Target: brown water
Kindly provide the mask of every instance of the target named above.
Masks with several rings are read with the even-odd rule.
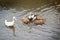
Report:
[[[0,7],[0,40],[60,40],[60,14],[59,10],[60,10],[57,6],[57,8],[54,8],[56,7],[51,4],[54,3],[55,0],[51,1],[53,0],[47,1],[49,0],[17,0],[15,1],[10,1],[12,4],[9,3],[9,5],[7,4],[8,5],[5,4],[1,6],[3,7]],[[37,14],[40,16],[43,16],[41,17],[46,18],[46,21],[44,25],[36,25],[33,23],[31,23],[27,25],[23,23],[21,19],[22,19],[22,16],[26,16],[29,15],[30,12]],[[9,21],[12,21],[12,17],[15,16],[16,16],[17,20],[15,23],[16,24],[12,27],[6,27],[4,23],[5,19]],[[13,4],[14,4],[14,5],[13,6]],[[11,5],[11,6],[10,7],[10,5]],[[7,8],[6,9],[6,7],[7,7]]]
[[[29,8],[31,8],[29,9],[39,7],[43,5],[49,4],[50,3],[54,3],[56,1],[54,0],[12,0],[8,1],[10,0],[7,0],[3,1],[5,0],[0,0],[0,5],[2,6],[11,7],[15,8],[13,7],[22,8],[26,8],[24,9]]]

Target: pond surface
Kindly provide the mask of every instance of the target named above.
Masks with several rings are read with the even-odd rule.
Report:
[[[60,40],[60,12],[57,11],[59,10],[54,8],[56,7],[49,5],[51,4],[45,4],[42,6],[33,8],[33,6],[30,10],[30,8],[24,9],[26,7],[21,8],[23,9],[21,10],[14,8],[9,8],[9,9],[4,7],[0,7],[0,40]],[[30,12],[37,14],[40,16],[43,16],[41,17],[46,18],[46,20],[45,24],[41,25],[36,25],[33,23],[28,24],[28,25],[23,23],[21,19],[22,19],[23,16],[25,16],[29,15]],[[12,27],[6,27],[4,23],[5,20],[12,21],[12,17],[15,16],[17,19],[17,21],[16,21],[14,26]]]

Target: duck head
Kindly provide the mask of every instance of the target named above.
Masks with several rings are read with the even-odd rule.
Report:
[[[16,21],[17,21],[16,17],[14,15],[13,20]]]

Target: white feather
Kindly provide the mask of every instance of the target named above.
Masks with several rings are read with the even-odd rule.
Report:
[[[13,21],[9,22],[6,20],[5,21],[5,25],[8,26],[13,26],[15,21],[14,20],[15,17],[13,17]]]
[[[33,14],[34,15],[29,15],[28,18],[31,19],[31,17],[34,21],[36,18],[37,17]],[[35,17],[34,18],[34,16],[35,16]]]

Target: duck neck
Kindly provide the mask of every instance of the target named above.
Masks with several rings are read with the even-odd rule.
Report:
[[[14,22],[15,22],[14,18],[13,21]]]

